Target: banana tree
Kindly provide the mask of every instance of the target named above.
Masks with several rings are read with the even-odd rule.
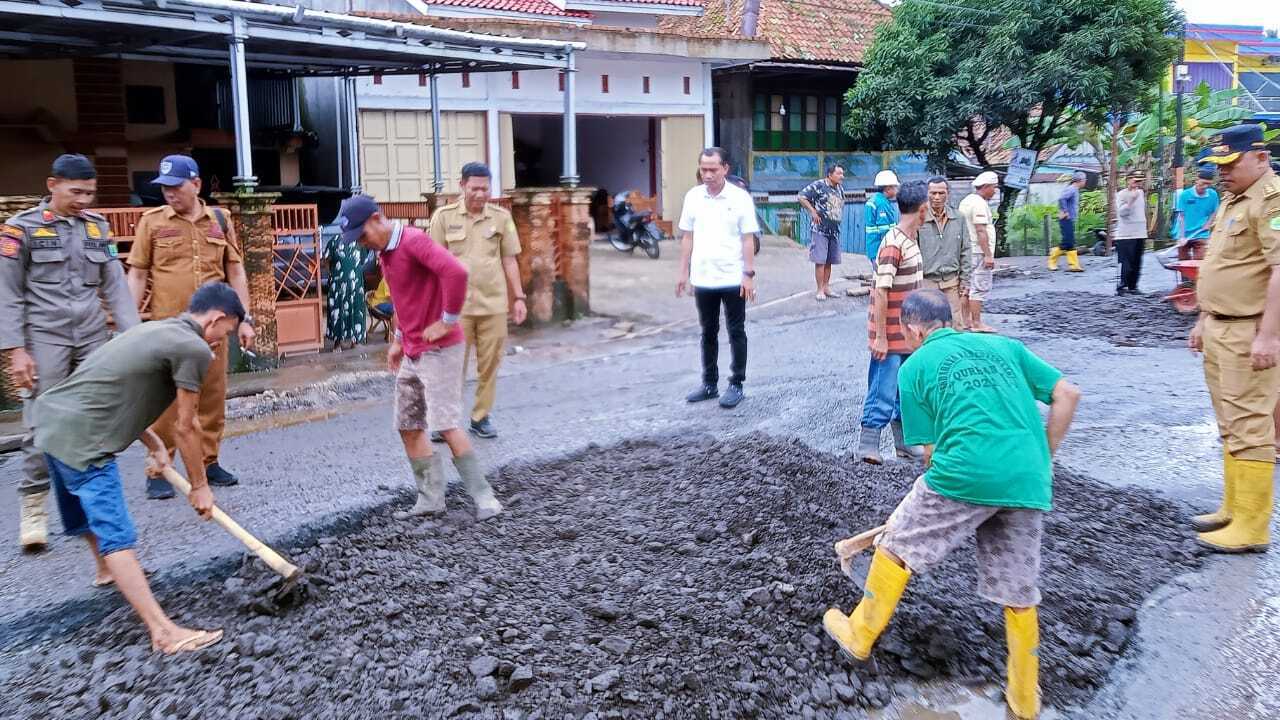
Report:
[[[1201,83],[1193,92],[1184,94],[1182,104],[1184,122],[1183,137],[1183,155],[1190,160],[1207,144],[1208,138],[1216,132],[1251,118],[1254,114],[1240,99],[1245,93],[1239,89],[1211,90],[1206,83]],[[1141,158],[1159,157],[1161,149],[1175,144],[1175,102],[1165,104],[1160,113],[1146,112],[1131,119],[1120,131],[1118,139],[1121,149],[1116,161],[1121,167],[1133,164]],[[1266,130],[1264,134],[1269,142],[1280,134],[1280,130]]]

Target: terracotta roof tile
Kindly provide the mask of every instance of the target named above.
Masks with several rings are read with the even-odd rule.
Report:
[[[559,7],[548,0],[425,0],[427,5],[434,5],[469,8],[544,16],[569,17],[578,17],[585,18],[590,17],[590,13],[581,11],[565,10]]]
[[[891,17],[890,10],[875,0],[761,0],[757,32],[757,37],[768,40],[775,60],[859,63],[872,40],[875,26]],[[739,36],[744,0],[706,0],[702,17],[668,17],[660,20],[660,29],[695,36],[706,34]]]

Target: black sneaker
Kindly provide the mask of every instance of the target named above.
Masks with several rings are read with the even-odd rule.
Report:
[[[215,462],[206,467],[206,477],[210,486],[223,487],[228,487],[237,485],[239,481],[237,477],[221,467],[219,463]]]
[[[472,420],[470,424],[470,432],[477,437],[485,439],[492,439],[497,437],[497,433],[489,417],[487,416],[478,421]]]
[[[741,385],[734,384],[730,384],[725,393],[719,400],[719,404],[722,408],[731,409],[737,406],[744,398],[743,390]]]
[[[432,431],[430,434],[430,438],[431,442],[438,443],[444,443],[445,439],[440,431]]]
[[[701,386],[690,393],[686,397],[687,402],[694,403],[717,398],[719,395],[717,385],[707,384]]]
[[[167,481],[160,477],[147,477],[147,485],[146,496],[148,499],[157,500],[170,499],[175,497],[176,493],[173,487]]]

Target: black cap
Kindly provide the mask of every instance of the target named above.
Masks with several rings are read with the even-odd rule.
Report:
[[[1201,168],[1197,173],[1197,178],[1211,181],[1216,178],[1216,172],[1211,168]]]
[[[342,202],[338,215],[334,221],[340,228],[342,241],[346,243],[355,243],[363,233],[363,224],[375,213],[381,212],[379,206],[371,196],[365,195],[354,195]]]
[[[1202,161],[1218,165],[1225,165],[1235,162],[1243,152],[1266,149],[1266,145],[1264,141],[1262,127],[1253,123],[1247,123],[1228,128],[1210,137],[1207,142],[1209,153]]]
[[[86,180],[96,178],[97,174],[93,164],[86,156],[77,154],[63,154],[54,160],[51,167],[51,177],[68,180]]]

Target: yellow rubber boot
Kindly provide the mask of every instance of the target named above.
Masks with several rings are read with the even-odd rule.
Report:
[[[1068,264],[1068,272],[1083,272],[1084,270],[1079,262],[1077,251],[1073,249],[1065,252]]]
[[[1274,462],[1236,459],[1232,463],[1232,474],[1235,478],[1235,486],[1231,522],[1220,530],[1198,534],[1197,539],[1200,544],[1214,551],[1228,553],[1265,552],[1269,544],[1269,529],[1274,499]]]
[[[1224,488],[1222,504],[1218,510],[1212,513],[1197,515],[1190,518],[1190,523],[1193,529],[1198,532],[1210,532],[1224,527],[1231,521],[1235,490],[1235,477],[1232,470],[1235,460],[1224,448],[1223,455],[1223,466]]]
[[[46,501],[48,495],[47,491],[21,495],[20,526],[20,546],[24,552],[37,552],[44,549],[47,545],[47,524]]]
[[[851,616],[847,616],[834,607],[824,613],[823,624],[827,633],[839,646],[842,651],[857,660],[863,661],[869,658],[875,641],[885,628],[893,614],[911,575],[910,571],[900,566],[883,550],[877,549],[867,576],[863,597]]]
[[[1055,246],[1050,251],[1048,262],[1048,269],[1052,271],[1058,270],[1058,259],[1062,256],[1063,252],[1060,248]]]
[[[1006,606],[1004,610],[1008,651],[1006,700],[1013,715],[1023,720],[1033,720],[1039,716],[1041,706],[1038,679],[1039,660],[1038,656],[1039,646],[1038,613],[1035,607],[1017,611]]]

